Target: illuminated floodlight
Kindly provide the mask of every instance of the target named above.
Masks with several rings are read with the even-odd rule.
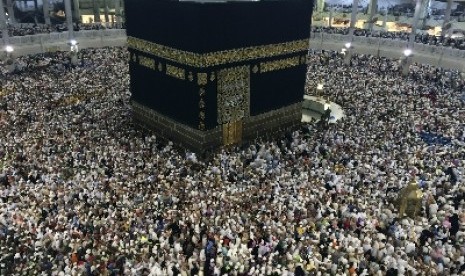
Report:
[[[71,41],[70,39],[70,44],[73,46],[77,45],[77,41],[73,39]]]
[[[403,55],[407,57],[410,56],[412,54],[412,50],[410,49],[405,49],[403,53],[405,54]]]
[[[323,84],[318,84],[317,87],[318,90],[322,90],[324,86]]]
[[[350,44],[352,43],[348,42],[345,44],[345,48],[348,49],[350,49],[352,45]]]
[[[6,52],[9,53],[13,52],[14,50],[14,49],[11,45],[7,45],[5,48]]]

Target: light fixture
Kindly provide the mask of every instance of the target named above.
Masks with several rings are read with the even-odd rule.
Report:
[[[351,47],[351,43],[349,42],[348,41],[345,45],[346,50],[347,49],[350,49]]]
[[[73,46],[77,45],[77,41],[73,39],[71,41],[70,39],[70,44]]]
[[[412,54],[412,50],[410,49],[405,49],[403,53],[405,57],[406,56],[407,57],[411,55]]]
[[[5,48],[6,52],[9,53],[13,52],[14,50],[14,49],[11,45],[7,45]]]
[[[324,85],[320,83],[320,84],[317,85],[317,89],[320,90],[322,90]]]

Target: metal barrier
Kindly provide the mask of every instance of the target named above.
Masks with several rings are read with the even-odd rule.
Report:
[[[36,54],[44,52],[66,51],[70,51],[68,32],[57,33],[40,34],[16,37],[10,37],[10,43],[14,48],[14,56],[21,56],[31,54]],[[103,30],[82,30],[74,33],[75,38],[79,44],[79,48],[96,48],[110,46],[122,46],[126,45],[126,31],[123,29],[107,29]],[[3,43],[4,42],[0,42],[0,48]]]
[[[353,36],[353,44],[374,45],[378,45],[381,47],[396,47],[400,49],[403,49],[407,47],[407,41],[392,39],[388,38],[368,37],[358,36]],[[431,53],[436,54],[444,53],[444,56],[447,56],[455,58],[465,58],[465,50],[462,50],[454,48],[440,46],[424,44],[420,43],[414,43],[413,49],[414,51]],[[313,36],[313,40],[316,41],[320,38],[324,41],[333,41],[348,42],[348,36],[339,34],[315,33]]]
[[[465,50],[454,49],[452,48],[418,43],[414,43],[415,61],[453,69],[457,69],[465,72]],[[11,37],[10,42],[15,48],[16,55],[24,55],[50,51],[68,50],[68,32],[41,34],[18,37]],[[406,41],[384,38],[355,36],[353,39],[354,48],[354,52],[376,54],[390,58],[395,58],[400,57],[402,50],[408,46]],[[125,45],[126,41],[126,29],[106,29],[104,30],[82,30],[74,33],[76,39],[80,44],[80,48],[94,47],[117,46]],[[348,41],[348,35],[322,33],[312,33],[311,47],[315,49],[322,49],[341,50],[344,43]],[[0,41],[0,46],[4,43]]]
[[[414,54],[413,59],[416,62],[434,65],[446,68],[459,70],[465,73],[465,50],[456,49],[447,47],[418,43],[414,43],[413,50]],[[353,51],[357,53],[383,56],[389,58],[400,58],[403,50],[407,48],[407,41],[384,38],[370,37],[354,36],[352,43],[354,47]],[[312,33],[311,48],[316,49],[324,49],[340,51],[345,43],[350,39],[348,35],[321,33]]]
[[[51,32],[53,33],[31,35],[23,36],[13,36],[9,38],[10,44],[19,47],[25,45],[37,44],[52,43],[67,42],[68,38],[68,32]],[[122,29],[106,29],[104,30],[83,30],[74,32],[75,39],[78,40],[83,38],[90,39],[99,39],[103,37],[119,37],[126,36],[126,30]],[[0,40],[0,45],[2,45],[4,41]]]

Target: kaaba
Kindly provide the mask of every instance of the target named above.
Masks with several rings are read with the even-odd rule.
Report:
[[[152,130],[158,135],[196,151],[204,151],[223,145],[237,144],[260,136],[266,133],[278,131],[299,124],[301,120],[312,10],[313,4],[312,0],[242,1],[202,1],[138,0],[126,0],[125,11],[128,40],[131,101],[134,122],[141,127]]]

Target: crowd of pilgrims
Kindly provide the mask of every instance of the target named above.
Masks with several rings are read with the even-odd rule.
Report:
[[[417,64],[413,65],[409,77],[401,76],[398,61],[364,55],[354,55],[349,67],[335,51],[312,52],[309,58],[307,93],[312,94],[315,81],[324,83],[323,96],[343,106],[346,116],[335,123],[323,127],[317,123],[306,124],[275,137],[261,138],[240,146],[220,149],[208,156],[199,156],[134,127],[131,116],[127,50],[122,48],[81,49],[79,66],[71,66],[67,53],[42,54],[18,58],[18,71],[10,75],[2,63],[0,105],[0,275],[340,275],[462,275],[465,271],[465,205],[464,198],[465,134],[464,81],[458,72]],[[399,216],[396,201],[400,189],[412,183],[420,188],[424,195],[418,217]],[[426,143],[420,136],[421,132],[449,138],[447,143]]]
[[[425,44],[437,46],[441,46],[448,47],[456,49],[465,50],[465,37],[459,37],[453,38],[446,36],[441,35],[437,36],[426,33],[418,33],[415,37],[415,42]],[[363,29],[357,28],[353,31],[355,36],[373,37],[381,37],[379,38],[398,40],[408,41],[410,37],[410,32],[402,31],[372,31],[368,29]],[[349,35],[349,28],[333,27],[316,26],[312,27],[312,31],[313,35],[317,35],[319,33],[328,33],[345,35]]]

